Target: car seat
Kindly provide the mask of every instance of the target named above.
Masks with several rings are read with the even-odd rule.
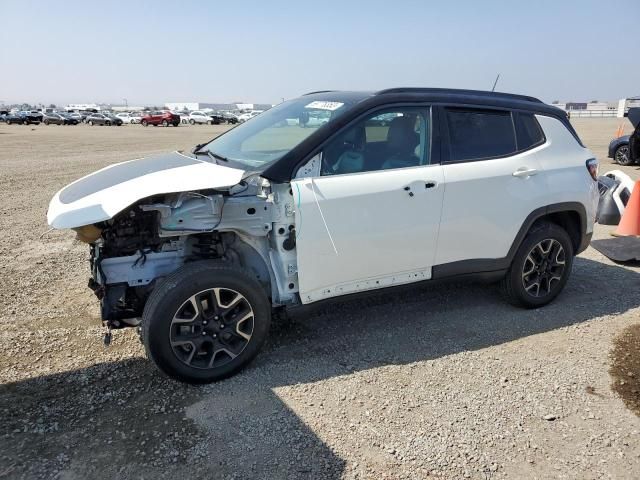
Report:
[[[415,131],[415,118],[406,116],[401,116],[393,119],[390,124],[387,134],[387,141],[388,157],[382,164],[381,169],[401,168],[405,167],[416,166],[420,165],[420,158],[415,154],[415,150],[419,143],[419,136]]]
[[[366,133],[363,125],[358,125],[345,133],[343,140],[345,149],[341,154],[336,162],[331,169],[331,174],[343,174],[360,172],[364,170],[364,148],[366,140]]]

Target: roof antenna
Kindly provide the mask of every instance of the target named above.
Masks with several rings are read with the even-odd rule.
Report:
[[[495,90],[495,88],[500,77],[500,76],[499,72],[496,78],[491,91],[494,92]]]

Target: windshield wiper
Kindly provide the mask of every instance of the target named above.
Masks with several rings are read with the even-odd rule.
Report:
[[[208,150],[206,152],[211,158],[221,160],[225,162],[228,162],[229,160],[228,158],[218,154],[212,152]]]
[[[212,152],[208,150],[204,151],[197,151],[197,150],[193,153],[196,155],[207,154],[216,164],[215,160],[220,160],[226,162],[230,161],[229,160],[228,158],[218,154]]]

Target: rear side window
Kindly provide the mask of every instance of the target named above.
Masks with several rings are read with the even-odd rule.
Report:
[[[516,118],[516,130],[518,149],[520,151],[526,150],[544,143],[545,139],[543,132],[534,115],[527,113],[517,113]]]
[[[516,152],[516,138],[511,113],[507,111],[479,110],[471,109],[451,109],[445,110],[450,142],[450,161],[470,161],[505,156]]]

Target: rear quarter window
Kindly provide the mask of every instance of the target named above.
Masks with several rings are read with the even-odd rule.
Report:
[[[515,119],[518,151],[528,150],[529,149],[542,144],[545,142],[545,137],[541,127],[533,114],[518,112]]]
[[[506,156],[512,154],[517,151],[515,134],[511,111],[486,110],[447,108],[445,112],[446,120],[449,133],[450,155],[450,161],[456,162],[480,160]]]

